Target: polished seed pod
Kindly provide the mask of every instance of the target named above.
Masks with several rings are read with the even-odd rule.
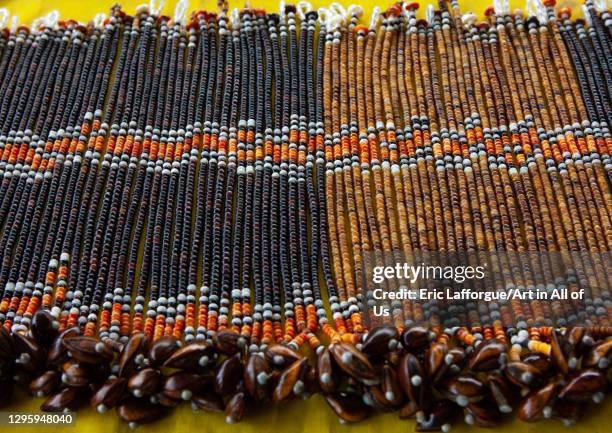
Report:
[[[145,353],[148,342],[146,334],[140,332],[132,335],[124,347],[119,357],[118,365],[119,367],[119,377],[130,377],[136,369],[137,358]]]
[[[230,424],[239,422],[243,419],[246,409],[247,402],[246,400],[246,396],[244,392],[237,392],[228,399],[225,409],[226,417],[226,422]]]
[[[324,395],[326,401],[340,419],[345,422],[358,422],[363,420],[369,416],[369,409],[364,403],[362,398],[357,393],[342,392],[329,394]]]
[[[149,401],[154,404],[158,404],[164,407],[171,408],[178,406],[183,400],[179,399],[172,398],[167,395],[163,392],[160,392],[156,394],[149,397]]]
[[[38,372],[45,366],[46,354],[42,346],[36,341],[36,340],[16,332],[14,335],[15,346],[17,355],[15,362],[23,369],[33,373]]]
[[[582,355],[589,345],[589,344],[584,343],[588,340],[592,340],[590,338],[588,339],[584,338],[586,334],[586,331],[584,327],[570,327],[572,328],[567,328],[563,334],[563,336],[569,344],[573,349],[574,354]]]
[[[223,412],[225,408],[222,398],[218,395],[213,392],[209,391],[203,391],[194,395],[191,399],[193,410],[197,409],[202,410],[213,412]]]
[[[575,368],[570,361],[572,352],[572,347],[557,331],[553,331],[551,335],[550,344],[551,347],[550,356],[552,360],[559,372],[564,374],[568,373],[570,367]]]
[[[417,408],[422,408],[425,401],[425,397],[427,386],[423,370],[419,361],[412,353],[406,352],[400,359],[398,366],[398,380],[404,392]]]
[[[262,401],[268,396],[269,374],[269,367],[266,359],[261,353],[254,353],[249,356],[244,371],[244,382],[247,393],[257,401]]]
[[[181,344],[177,338],[173,336],[164,336],[153,342],[150,346],[147,358],[148,358],[152,366],[159,366],[163,365],[172,354],[181,347]]]
[[[552,404],[557,395],[558,383],[554,382],[551,382],[536,390],[530,392],[521,402],[518,408],[517,414],[520,419],[526,422],[534,422],[546,417],[549,418],[552,413]]]
[[[582,363],[582,367],[588,368],[593,367],[601,369],[607,369],[612,363],[612,338],[609,338],[594,345],[587,353],[583,358]]]
[[[396,349],[398,345],[398,341],[399,337],[397,329],[395,326],[379,326],[368,332],[368,333],[363,342],[361,349],[361,351],[367,355],[383,355]]]
[[[46,412],[61,412],[67,410],[73,411],[79,408],[83,403],[87,395],[85,390],[88,388],[66,387],[55,393],[50,395],[40,407],[41,411]]]
[[[191,344],[183,346],[172,353],[165,361],[163,365],[166,367],[179,369],[190,370],[196,368],[203,368],[209,366],[213,360],[213,348],[209,343],[203,342],[196,342]]]
[[[168,397],[179,400],[189,400],[193,394],[198,392],[211,382],[211,377],[207,375],[184,372],[176,372],[171,375],[164,378],[163,383],[163,393]]]
[[[240,358],[240,354],[237,353],[224,360],[217,369],[214,379],[214,389],[217,394],[223,395],[227,395],[235,391],[238,385],[242,381],[243,371],[243,366]]]
[[[460,373],[464,368],[467,362],[467,356],[464,350],[459,348],[454,348],[447,351],[444,360],[445,364],[448,366],[445,370],[444,375],[455,375]]]
[[[415,353],[425,348],[431,342],[432,336],[431,332],[426,328],[419,326],[415,326],[413,327],[408,327],[402,332],[401,339],[402,346],[408,351]]]
[[[439,343],[435,343],[425,352],[424,365],[425,374],[430,381],[434,383],[444,376],[445,373],[449,366],[445,361],[447,353],[447,345]]]
[[[398,379],[394,369],[388,364],[383,366],[382,372],[382,376],[380,386],[384,394],[386,400],[393,406],[400,406],[403,402],[403,394],[400,388],[398,383]]]
[[[464,419],[466,424],[486,428],[492,428],[498,425],[502,422],[502,415],[495,405],[486,399],[481,401],[468,404],[464,409]]]
[[[440,384],[441,391],[451,400],[458,404],[459,406],[464,407],[469,403],[478,401],[485,397],[487,390],[486,386],[478,379],[475,376],[461,375],[449,379]]]
[[[559,397],[565,399],[577,402],[582,402],[592,400],[599,404],[604,399],[604,393],[608,386],[605,374],[597,369],[590,368],[582,370],[573,375],[568,379],[566,384],[559,389]]]
[[[481,343],[473,354],[469,357],[468,368],[472,371],[478,372],[481,371],[489,371],[500,367],[501,361],[505,355],[507,350],[506,345],[495,339],[492,339]]]
[[[133,428],[140,424],[150,423],[159,419],[165,415],[165,411],[163,406],[154,404],[144,399],[129,398],[117,406],[116,411],[120,419],[128,423]]]
[[[111,377],[104,382],[93,394],[90,399],[90,404],[98,413],[105,413],[110,408],[117,406],[123,396],[126,385],[126,380],[123,378],[115,377]]]
[[[267,361],[273,366],[284,366],[293,363],[293,362],[302,358],[303,356],[286,346],[280,344],[276,344],[266,348],[264,352]]]
[[[564,424],[567,427],[571,426],[584,416],[586,409],[585,404],[567,400],[561,399],[557,399],[554,404],[552,411],[552,416],[561,420]]]
[[[306,370],[303,376],[304,389],[301,395],[304,398],[306,398],[313,394],[319,393],[321,390],[319,386],[318,375],[317,377],[316,368],[307,363]]]
[[[534,367],[544,376],[548,377],[550,375],[554,373],[554,367],[549,357],[542,354],[536,353],[531,353],[524,357],[522,360],[524,363]]]
[[[413,418],[417,415],[416,414],[419,409],[417,405],[411,400],[409,400],[399,409],[398,413],[398,417],[401,419],[408,419]]]
[[[31,330],[33,337],[41,344],[48,347],[57,336],[58,334],[59,322],[52,316],[50,312],[43,310],[38,310],[32,319]]]
[[[61,379],[62,383],[72,387],[83,387],[87,386],[91,383],[92,375],[90,370],[87,365],[78,362],[74,360],[69,360],[62,364],[62,370]]]
[[[232,331],[224,330],[217,333],[214,338],[214,345],[217,350],[222,353],[228,355],[233,355],[243,350],[245,346],[244,338],[240,335]]]
[[[325,393],[331,393],[335,391],[338,385],[338,373],[334,363],[335,362],[328,348],[324,347],[317,357],[317,375],[320,388]]]
[[[503,370],[507,378],[516,385],[522,387],[533,389],[541,386],[544,384],[545,380],[541,372],[535,367],[526,363],[517,361],[506,364]]]
[[[136,397],[146,397],[155,394],[157,391],[161,382],[162,376],[160,372],[156,369],[148,367],[150,368],[145,368],[133,374],[127,381],[127,390]]]
[[[284,370],[279,377],[272,394],[272,400],[276,402],[282,401],[293,395],[299,395],[303,393],[305,387],[303,377],[306,371],[307,363],[307,359],[303,358],[295,361]]]
[[[353,346],[345,343],[337,342],[330,344],[329,349],[339,367],[350,376],[366,384],[375,384],[379,383],[379,377],[368,359]]]
[[[362,398],[365,404],[372,408],[377,412],[389,412],[393,410],[396,406],[392,402],[388,400],[383,389],[381,385],[372,385],[368,386],[362,385],[362,390],[363,394]]]
[[[110,362],[114,356],[113,350],[108,346],[99,340],[92,337],[82,336],[75,336],[71,338],[66,338],[61,341],[71,357],[82,363],[95,364]]]
[[[54,365],[59,365],[68,359],[67,349],[63,343],[64,340],[80,335],[79,328],[73,327],[65,330],[53,341],[49,350],[47,358],[47,363]]]
[[[40,397],[47,396],[56,390],[59,385],[61,381],[61,374],[56,371],[52,370],[48,370],[30,382],[29,389],[30,394]]]
[[[497,405],[500,412],[503,413],[510,413],[515,405],[519,398],[519,393],[516,387],[509,382],[502,374],[495,372],[488,374],[487,380],[487,384],[490,392]]]
[[[420,432],[435,431],[441,431],[446,432],[450,431],[452,423],[460,413],[460,409],[456,404],[449,400],[439,400],[425,413],[421,412],[417,413],[417,422],[415,430]]]

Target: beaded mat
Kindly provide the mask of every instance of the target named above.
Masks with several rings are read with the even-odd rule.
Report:
[[[377,433],[413,431],[414,420],[399,420],[396,414],[376,415],[361,423],[346,426],[339,424],[337,416],[329,409],[321,396],[316,395],[305,401],[294,401],[255,413],[251,413],[244,422],[234,425],[225,424],[225,414],[209,413],[193,414],[189,405],[182,405],[175,409],[172,415],[150,425],[141,426],[138,431],[156,432],[234,432],[239,433],[296,432],[321,433],[326,432]],[[20,22],[29,24],[34,19],[56,9],[60,12],[60,17],[86,21],[99,12],[106,12],[115,1],[93,0],[88,1],[56,0],[0,0],[0,7],[5,7],[20,17]],[[1,432],[22,431],[93,432],[118,432],[129,431],[128,426],[111,413],[102,416],[89,408],[78,411],[76,426],[61,428],[40,428],[35,430],[31,427],[1,427]],[[612,415],[612,399],[608,399],[596,411],[592,411],[569,431],[580,433],[602,433],[611,431],[607,416]],[[525,424],[514,417],[494,430],[500,433],[554,432],[562,428],[558,421],[544,421],[537,424]],[[17,394],[15,403],[2,410],[12,412],[38,412],[41,400]],[[490,0],[461,1],[464,12],[471,10],[480,15],[489,4]],[[255,0],[252,5],[272,10],[279,9],[276,0]],[[193,0],[191,9],[214,9],[214,3]],[[581,12],[575,0],[563,0],[558,2],[558,7],[567,6],[573,7],[578,16]],[[121,1],[123,9],[132,12],[142,0]],[[458,422],[453,428],[453,432],[473,432],[474,428]],[[164,10],[170,13],[174,10],[176,1],[167,1]],[[375,1],[361,1],[367,15]],[[329,2],[325,0],[314,0],[313,7],[326,6]],[[242,6],[237,1],[231,1],[230,6]],[[341,4],[347,6],[353,2],[340,0]],[[511,7],[518,6],[519,2],[511,1]],[[418,14],[423,15],[426,8],[422,7]],[[386,6],[388,2],[382,2],[381,6]]]

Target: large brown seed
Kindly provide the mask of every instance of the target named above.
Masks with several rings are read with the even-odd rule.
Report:
[[[184,400],[180,399],[175,399],[168,396],[163,392],[159,392],[149,398],[149,401],[155,404],[159,404],[160,405],[168,408],[172,408],[177,406]]]
[[[139,424],[143,424],[155,421],[164,416],[166,412],[163,406],[154,404],[144,399],[130,398],[118,405],[116,410],[119,417],[124,421],[129,423],[132,428]]]
[[[532,389],[540,387],[544,384],[545,380],[540,370],[533,366],[523,362],[518,361],[516,362],[511,362],[506,365],[503,370],[507,378],[517,386]]]
[[[460,412],[459,407],[451,401],[447,400],[438,400],[428,412],[427,415],[421,412],[417,413],[417,424],[415,428],[416,432],[439,431],[448,432],[452,423],[459,414]]]
[[[274,389],[272,395],[273,401],[277,402],[282,401],[293,395],[300,395],[304,390],[304,383],[302,379],[306,369],[307,363],[307,359],[303,358],[294,362],[282,372]]]
[[[52,370],[48,370],[30,382],[29,388],[29,392],[33,395],[40,397],[46,396],[52,393],[57,388],[61,381],[61,375],[56,371]]]
[[[400,419],[406,419],[413,418],[415,417],[418,410],[418,408],[414,402],[410,400],[409,400],[398,410],[398,415]]]
[[[526,422],[534,422],[539,420],[552,414],[552,406],[553,400],[556,396],[558,387],[558,382],[550,382],[539,389],[531,392],[523,399],[518,408],[518,418]]]
[[[15,349],[17,354],[15,362],[22,368],[32,373],[40,372],[44,367],[47,355],[43,347],[34,339],[19,333],[14,333],[13,337],[15,344]]]
[[[129,379],[127,383],[127,390],[137,398],[150,396],[157,393],[162,376],[159,370],[148,367],[150,368],[145,368],[133,374]]]
[[[571,426],[582,417],[585,413],[585,409],[586,403],[580,403],[563,399],[559,399],[555,401],[552,411],[553,413],[553,417],[560,419],[564,424],[566,426]]]
[[[573,349],[567,340],[557,331],[553,331],[551,335],[550,342],[551,349],[550,356],[558,371],[564,374],[568,373],[570,365],[567,363],[573,353]]]
[[[268,394],[269,376],[269,369],[268,362],[262,354],[258,353],[250,354],[244,370],[244,379],[245,387],[249,395],[253,397],[256,400],[261,401],[265,399]]]
[[[124,392],[126,384],[126,380],[123,378],[113,377],[108,379],[95,391],[90,400],[90,404],[94,409],[100,413],[105,413],[108,409],[116,406],[124,395]]]
[[[229,330],[224,330],[217,333],[214,338],[214,344],[217,350],[222,353],[228,355],[233,355],[243,350],[245,346],[245,342],[244,337],[237,333]]]
[[[101,341],[92,337],[84,336],[76,336],[71,338],[63,339],[63,344],[66,349],[73,358],[80,362],[90,364],[97,364],[110,362],[114,356],[113,350],[111,348]]]
[[[63,343],[64,340],[70,338],[80,335],[80,331],[78,327],[72,327],[63,331],[51,344],[47,358],[47,363],[54,365],[60,365],[68,359],[67,350]]]
[[[494,404],[488,400],[485,399],[478,402],[470,403],[464,408],[464,419],[466,424],[486,428],[492,428],[500,424],[502,420],[502,415]]]
[[[328,348],[324,347],[317,357],[317,373],[319,385],[321,389],[324,393],[331,393],[335,391],[338,385],[338,373],[334,365],[334,360]]]
[[[541,375],[548,376],[554,373],[554,368],[553,364],[550,359],[546,356],[542,354],[538,353],[530,353],[522,359],[523,362],[534,367],[541,372]]]
[[[237,392],[231,396],[227,402],[225,410],[226,416],[226,422],[230,424],[239,422],[243,419],[246,409],[247,402],[246,400],[246,396],[244,392]]]
[[[446,396],[460,406],[465,407],[469,403],[478,401],[485,397],[487,390],[486,386],[478,379],[476,377],[467,375],[461,375],[459,376],[453,377],[441,383],[441,390]]]
[[[608,368],[612,363],[612,338],[608,338],[608,339],[600,342],[593,346],[587,353],[584,357],[582,361],[582,367],[593,367],[598,368],[604,370]]]
[[[495,339],[491,339],[480,344],[475,352],[470,357],[468,367],[471,371],[477,372],[482,371],[489,371],[500,367],[503,356],[505,356],[507,348],[506,345]]]
[[[148,345],[148,338],[146,334],[139,331],[131,336],[121,352],[118,363],[119,369],[119,377],[128,377],[132,375],[136,369],[136,360],[139,355],[144,355]]]
[[[45,402],[40,407],[41,411],[48,412],[61,412],[67,410],[73,411],[80,407],[86,400],[86,387],[81,387],[77,388],[73,387],[67,387],[49,396]]]
[[[391,365],[387,364],[383,366],[382,373],[381,388],[384,393],[385,399],[393,406],[398,406],[402,404],[404,400],[403,395],[398,383],[397,375]]]
[[[87,365],[78,362],[74,360],[69,360],[62,364],[62,372],[61,379],[62,383],[72,387],[83,387],[88,386],[91,382],[91,371]]]
[[[392,410],[398,406],[393,404],[386,398],[385,393],[381,385],[372,385],[368,386],[362,386],[363,390],[363,394],[362,398],[364,401],[364,403],[373,409],[377,412],[388,412]]]
[[[213,355],[214,349],[208,342],[194,342],[177,349],[164,363],[165,367],[188,370],[201,369],[211,365],[213,361]]]
[[[181,347],[181,344],[177,338],[173,336],[163,336],[157,340],[152,343],[149,349],[148,356],[149,361],[152,366],[160,366],[164,364],[169,357]]]
[[[217,394],[223,395],[227,395],[235,391],[243,376],[243,366],[240,358],[240,354],[236,353],[236,354],[224,360],[218,368],[215,374],[214,385],[214,389]]]
[[[419,326],[415,326],[413,327],[407,327],[403,332],[401,336],[401,342],[404,348],[408,351],[413,352],[417,352],[424,348],[431,342],[432,338],[432,334],[429,329]]]
[[[407,352],[400,359],[398,366],[398,380],[404,392],[415,406],[419,408],[422,408],[425,398],[425,392],[427,385],[425,382],[426,379],[419,361],[416,356],[411,353]]]
[[[592,399],[599,403],[603,399],[605,391],[607,387],[607,381],[606,376],[601,370],[590,368],[582,370],[571,376],[567,382],[559,392],[559,397],[577,402],[584,402]]]
[[[491,395],[495,401],[500,412],[505,413],[510,413],[518,400],[519,394],[516,387],[509,382],[504,376],[496,372],[488,374],[487,383]]]
[[[433,383],[434,383],[443,377],[449,366],[445,361],[448,350],[447,345],[440,343],[435,343],[425,352],[424,365],[424,369],[428,379]]]
[[[340,393],[325,394],[325,399],[328,404],[334,411],[339,418],[344,422],[358,422],[363,420],[369,416],[370,412],[369,408],[365,404],[359,394],[343,392],[338,392]]]
[[[58,335],[59,323],[48,311],[40,309],[34,315],[32,319],[31,327],[30,327],[33,337],[41,344],[48,347],[57,336]]]
[[[302,358],[302,355],[295,351],[281,344],[276,344],[269,346],[265,349],[264,354],[267,360],[271,366],[276,366],[280,367],[285,366],[293,362]]]
[[[363,342],[362,349],[361,347],[362,352],[368,355],[383,355],[397,348],[399,336],[396,326],[379,326],[368,332],[367,336]]]
[[[213,392],[209,391],[204,391],[196,394],[191,398],[193,408],[207,411],[216,412],[224,412],[224,404],[222,398],[218,395]]]
[[[211,379],[210,375],[200,374],[181,371],[172,374],[164,379],[162,388],[165,395],[173,399],[184,400],[189,400],[193,394],[200,392],[205,386],[211,384]]]
[[[339,367],[349,375],[355,379],[367,385],[378,384],[380,380],[379,376],[366,356],[361,353],[353,346],[349,344],[341,342],[335,342],[329,345],[329,349]]]

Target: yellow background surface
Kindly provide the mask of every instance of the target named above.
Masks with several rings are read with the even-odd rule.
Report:
[[[200,433],[323,433],[327,432],[350,433],[389,433],[413,431],[415,422],[411,420],[399,420],[396,414],[377,415],[361,423],[352,425],[341,425],[335,415],[320,396],[315,396],[305,401],[294,401],[277,406],[251,408],[243,422],[232,425],[225,424],[225,414],[193,413],[187,403],[173,410],[171,415],[153,424],[139,427],[137,431],[155,433],[185,432]],[[107,13],[110,7],[116,0],[77,1],[65,0],[0,0],[0,7],[6,7],[10,13],[19,16],[19,22],[29,24],[34,19],[56,9],[60,12],[60,19],[74,19],[85,22],[101,11]],[[75,426],[62,428],[46,427],[1,427],[1,432],[20,431],[51,431],[63,433],[95,433],[126,432],[130,429],[112,412],[100,415],[88,407],[77,412]],[[603,405],[592,407],[586,417],[566,431],[574,433],[612,433],[612,419],[607,419],[612,413],[612,399],[607,399]],[[521,423],[512,415],[500,426],[494,430],[499,433],[551,433],[564,428],[558,420],[551,420],[535,424]],[[2,410],[13,412],[37,412],[43,400],[18,394],[13,405]],[[471,11],[480,14],[493,2],[488,0],[461,1],[463,12]],[[209,1],[191,1],[190,9],[216,10],[216,3]],[[277,11],[278,6],[277,0],[253,0],[251,5]],[[384,8],[391,2],[384,0],[379,3],[369,0],[361,0],[367,16],[372,7],[377,4]],[[453,432],[465,433],[478,430],[458,421],[452,428]],[[133,13],[137,5],[144,0],[123,0],[122,4],[126,12]],[[163,11],[169,15],[173,14],[176,1],[167,1]],[[325,0],[312,1],[314,7],[328,6],[331,1]],[[559,3],[565,5],[574,5],[576,0],[565,0]],[[231,6],[243,6],[242,2],[230,1]],[[342,0],[343,5],[348,6],[352,1]],[[512,0],[513,7],[523,4]]]

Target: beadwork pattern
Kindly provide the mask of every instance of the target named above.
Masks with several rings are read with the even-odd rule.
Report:
[[[158,419],[185,399],[196,409],[226,412],[227,422],[239,422],[252,406],[320,393],[342,422],[357,422],[374,412],[398,411],[400,418],[415,418],[417,431],[447,431],[460,416],[470,425],[494,427],[512,410],[525,422],[554,417],[570,425],[608,393],[612,353],[612,303],[606,257],[612,249],[612,134],[612,16],[601,4],[586,0],[583,19],[572,19],[570,8],[555,9],[555,0],[529,2],[530,11],[510,11],[506,1],[496,1],[481,20],[471,13],[462,14],[456,0],[441,1],[418,20],[419,3],[396,3],[364,25],[360,7],[312,9],[308,3],[282,6],[279,14],[256,9],[231,10],[220,0],[217,12],[199,11],[187,16],[186,2],[180,2],[173,18],[141,6],[132,17],[117,6],[84,25],[52,14],[28,26],[5,27],[7,14],[0,12],[0,334],[0,406],[9,402],[17,385],[44,399],[42,411],[74,410],[86,400],[101,413],[115,407],[119,417],[133,426]],[[392,315],[380,318],[371,312],[372,296],[364,282],[364,258],[431,252],[590,253],[571,265],[574,274],[560,278],[546,259],[527,265],[509,255],[498,261],[505,287],[589,288],[584,302],[546,300],[471,302],[448,311],[471,326],[455,326],[440,315],[445,306],[437,301],[385,301]]]

